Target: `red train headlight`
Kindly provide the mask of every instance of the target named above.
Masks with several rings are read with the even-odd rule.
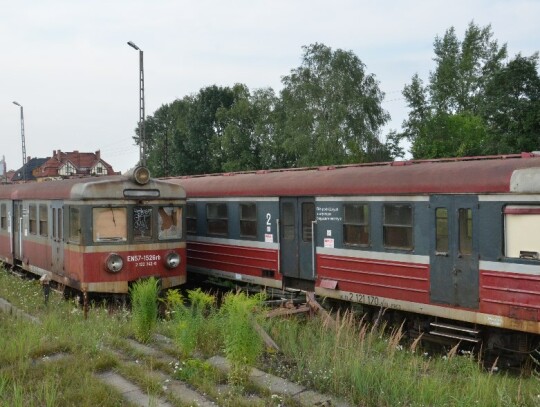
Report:
[[[175,252],[169,252],[165,257],[164,261],[167,268],[171,269],[175,268],[179,266],[181,262],[181,258],[179,254]]]
[[[115,253],[111,253],[107,258],[105,265],[106,265],[106,270],[112,273],[117,273],[122,269],[123,265],[123,260],[121,256]]]

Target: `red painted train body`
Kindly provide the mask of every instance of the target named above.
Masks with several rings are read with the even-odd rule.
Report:
[[[0,185],[0,260],[6,264],[18,266],[37,275],[50,274],[52,280],[82,292],[95,293],[127,293],[131,282],[147,277],[154,276],[160,280],[163,288],[173,287],[184,283],[186,279],[186,249],[184,225],[185,193],[182,187],[162,181],[148,179],[146,170],[139,168],[134,177],[110,176],[8,185]]]
[[[314,291],[322,296],[376,306],[421,316],[417,329],[434,337],[448,338],[475,343],[487,340],[488,347],[527,351],[537,344],[540,331],[540,154],[526,153],[521,155],[428,161],[417,161],[286,170],[276,170],[176,178],[172,180],[185,188],[188,197],[187,216],[188,272],[215,276],[273,287],[294,287]]]

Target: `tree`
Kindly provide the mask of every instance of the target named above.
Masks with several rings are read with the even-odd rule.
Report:
[[[524,57],[519,54],[491,78],[486,87],[485,101],[482,113],[493,135],[493,140],[491,144],[491,153],[507,153],[540,150],[540,77],[538,71],[538,52],[530,57]]]
[[[463,41],[459,41],[452,26],[442,38],[436,37],[434,45],[436,68],[430,73],[429,84],[425,86],[417,74],[413,76],[411,83],[404,87],[403,95],[410,109],[408,119],[403,122],[401,137],[411,141],[413,158],[428,158],[483,154],[487,152],[486,146],[490,145],[490,134],[489,127],[484,121],[486,88],[502,68],[507,54],[506,45],[499,47],[497,41],[493,40],[493,34],[489,25],[481,29],[471,21],[466,31]]]
[[[283,77],[282,81],[284,88],[281,93],[284,112],[283,136],[283,148],[293,159],[296,166],[302,166],[370,161],[383,149],[379,139],[380,129],[389,120],[389,115],[381,107],[383,95],[373,74],[365,74],[365,66],[358,57],[351,52],[339,49],[335,51],[321,43],[305,47],[301,66],[291,71],[290,75]]]

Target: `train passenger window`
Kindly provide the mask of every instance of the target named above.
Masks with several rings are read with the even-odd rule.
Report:
[[[540,260],[540,233],[537,232],[540,230],[540,206],[532,205],[513,205],[504,207],[505,229],[505,257],[520,258],[532,260]]]
[[[460,208],[458,212],[459,220],[459,253],[462,255],[472,255],[472,209],[468,208]]]
[[[98,207],[92,209],[93,223],[93,242],[119,242],[127,240],[127,211],[125,207]]]
[[[366,246],[369,244],[369,206],[366,204],[344,204],[343,240],[345,245]]]
[[[37,234],[37,209],[35,204],[30,204],[29,206],[29,210],[28,214],[29,218],[29,233],[35,235]]]
[[[7,209],[6,204],[1,204],[0,207],[0,226],[2,230],[6,230],[7,228]]]
[[[207,232],[212,235],[227,236],[228,232],[228,212],[227,205],[223,203],[211,203],[207,205]]]
[[[143,206],[135,206],[133,209],[133,231],[135,240],[148,240],[152,238],[152,215],[153,211],[151,207]]]
[[[40,204],[39,207],[39,231],[40,235],[45,237],[48,236],[48,216],[47,205],[45,204]]]
[[[402,249],[413,250],[413,222],[412,209],[411,205],[405,204],[384,204],[383,223],[383,243],[386,248]]]
[[[295,240],[295,207],[293,203],[289,202],[284,202],[282,205],[282,218],[281,222],[282,224],[281,229],[282,239],[284,240],[291,241]]]
[[[188,203],[186,206],[186,225],[187,233],[190,234],[196,234],[197,232],[197,209],[196,204],[192,203]]]
[[[314,203],[308,202],[304,202],[306,203],[302,203],[302,238],[304,242],[312,242],[312,226],[313,228],[312,222],[315,221],[315,207]]]
[[[173,239],[178,239],[182,237],[182,207],[166,206],[161,206],[158,210],[158,237],[160,240]]]
[[[242,237],[257,238],[257,208],[255,203],[240,203],[240,236]]]
[[[74,207],[70,207],[69,212],[69,238],[70,242],[76,243],[80,242],[81,231],[80,224],[80,212],[79,208]]]
[[[435,212],[436,220],[436,252],[441,253],[449,253],[449,245],[448,222],[448,212],[447,208],[436,208]]]

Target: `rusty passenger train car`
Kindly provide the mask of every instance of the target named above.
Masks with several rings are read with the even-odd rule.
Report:
[[[525,153],[520,155],[428,161],[415,161],[284,170],[275,170],[177,178],[172,180],[185,188],[188,198],[186,211],[188,258],[188,273],[202,274],[271,287],[290,287],[313,291],[321,296],[363,304],[367,310],[371,306],[406,314],[413,328],[433,338],[449,339],[496,348],[525,353],[537,346],[540,332],[540,154]]]
[[[49,274],[52,280],[85,293],[127,293],[131,282],[143,278],[153,276],[159,279],[162,287],[166,288],[183,284],[186,278],[184,222],[185,192],[182,187],[162,181],[150,179],[147,169],[138,167],[131,176],[116,176],[96,177],[0,186],[0,261],[38,275]]]

